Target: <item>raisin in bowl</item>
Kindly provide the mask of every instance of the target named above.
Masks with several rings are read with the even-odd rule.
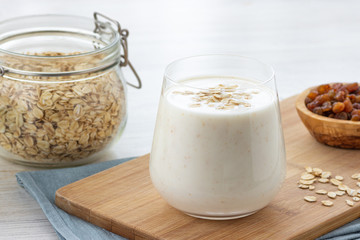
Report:
[[[358,83],[329,83],[310,88],[298,95],[296,102],[296,109],[302,121],[312,136],[319,142],[334,147],[345,148],[360,149],[360,87]]]

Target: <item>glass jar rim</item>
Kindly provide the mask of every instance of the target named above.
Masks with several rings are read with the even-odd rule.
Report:
[[[115,67],[121,63],[121,56],[122,48],[120,32],[117,31],[112,22],[108,21],[99,21],[94,14],[94,19],[81,16],[72,15],[50,14],[43,15],[32,15],[13,18],[0,22],[0,77],[10,78],[10,73],[18,79],[25,76],[48,77],[57,77],[75,75],[80,77],[82,74],[95,73]],[[66,62],[73,67],[69,68],[47,67],[48,66],[56,66],[58,62]]]
[[[204,54],[200,55],[196,55],[180,58],[171,62],[172,63],[168,64],[165,70],[164,78],[173,84],[179,86],[189,87],[194,89],[203,90],[208,90],[208,89],[197,87],[192,86],[186,83],[188,81],[181,81],[183,80],[177,81],[175,80],[171,77],[169,75],[170,70],[176,65],[187,60],[198,58],[217,57],[229,57],[237,59],[241,59],[250,60],[258,63],[266,67],[270,71],[270,75],[269,76],[266,80],[257,82],[254,82],[254,84],[264,85],[271,81],[275,77],[275,73],[274,68],[270,65],[255,58],[241,55],[233,54]],[[209,76],[205,75],[202,77],[222,77],[220,76]],[[236,76],[227,76],[225,77],[229,78],[231,77],[236,78]]]
[[[37,55],[30,54],[18,53],[1,48],[0,47],[0,52],[10,55],[20,57],[26,58],[47,59],[59,59],[79,57],[87,56],[104,52],[109,49],[110,49],[120,41],[120,36],[117,30],[116,30],[109,25],[109,28],[115,36],[115,37],[111,43],[102,48],[96,49],[96,48],[92,51],[90,51],[82,53],[71,54],[65,55],[51,56]],[[64,18],[76,18],[88,21],[90,22],[95,20],[92,19],[87,17],[74,15],[58,14],[42,14],[40,15],[29,15],[17,17],[12,18],[1,21],[0,22],[0,26],[2,25],[11,23],[19,20],[23,20],[35,18],[49,18],[49,17],[53,18],[57,17]]]

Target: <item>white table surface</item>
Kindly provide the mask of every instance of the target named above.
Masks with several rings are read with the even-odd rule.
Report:
[[[298,93],[307,87],[325,82],[343,82],[360,81],[360,1],[310,0],[244,0],[240,1],[230,0],[219,1],[211,0],[168,1],[122,0],[64,0],[60,1],[38,0],[3,0],[0,9],[0,20],[26,15],[53,13],[79,15],[92,17],[93,11],[98,11],[118,20],[122,26],[130,30],[129,44],[130,58],[144,82],[141,90],[129,89],[129,117],[126,129],[121,139],[102,160],[106,160],[147,154],[150,150],[158,103],[164,70],[167,64],[178,58],[193,55],[212,53],[224,53],[245,55],[257,58],[275,67],[279,96],[283,99]],[[0,159],[0,239],[57,239],[53,229],[38,205],[16,182],[15,173],[33,168],[17,165]]]

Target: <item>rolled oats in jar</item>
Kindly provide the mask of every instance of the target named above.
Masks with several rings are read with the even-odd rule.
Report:
[[[24,164],[45,167],[58,167],[83,164],[95,160],[100,152],[109,146],[114,139],[121,134],[125,126],[127,117],[126,84],[121,71],[121,66],[129,65],[138,79],[138,86],[131,85],[140,89],[141,85],[140,80],[127,59],[127,42],[128,30],[121,30],[119,23],[95,12],[94,19],[72,16],[50,15],[23,17],[1,22],[0,24],[0,157],[9,160]],[[100,16],[106,21],[99,21]]]

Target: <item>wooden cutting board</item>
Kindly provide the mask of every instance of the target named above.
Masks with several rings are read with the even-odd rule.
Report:
[[[287,155],[287,176],[280,192],[268,206],[257,213],[242,219],[222,221],[203,220],[190,217],[171,207],[163,200],[152,186],[148,170],[149,155],[143,156],[68,185],[56,191],[56,204],[67,212],[122,236],[131,239],[141,240],[148,239],[169,239],[173,240],[184,239],[252,239],[312,239],[322,235],[355,219],[360,216],[360,202],[351,207],[345,205],[345,199],[351,199],[346,196],[337,197],[334,201],[334,206],[330,207],[322,206],[320,201],[329,197],[317,195],[312,191],[297,188],[297,182],[304,171],[304,166],[318,167],[344,177],[344,183],[353,188],[357,188],[354,181],[349,177],[356,172],[360,172],[360,152],[356,150],[346,150],[329,147],[316,142],[310,135],[302,124],[294,107],[295,97],[282,101],[281,108]],[[307,195],[316,195],[318,199],[317,203],[308,203],[302,198]],[[329,184],[315,183],[316,189],[336,190]]]

